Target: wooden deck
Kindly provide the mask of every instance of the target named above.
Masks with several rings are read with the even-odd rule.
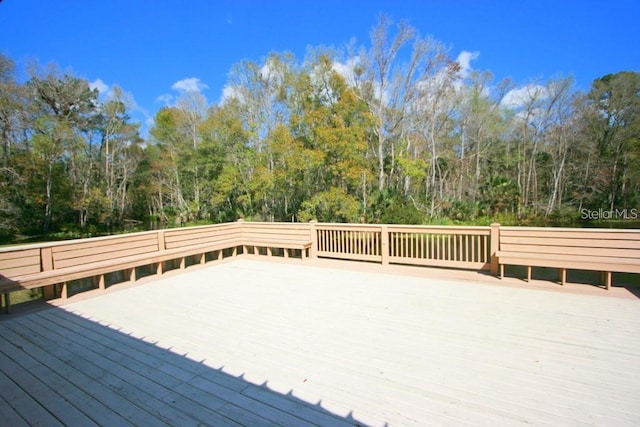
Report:
[[[298,262],[271,262],[242,258],[111,290],[96,297],[71,298],[65,305],[26,314],[0,317],[0,425],[252,425],[549,425],[639,426],[640,420],[640,300],[479,283],[468,280],[434,278],[423,270],[422,274],[401,275]]]

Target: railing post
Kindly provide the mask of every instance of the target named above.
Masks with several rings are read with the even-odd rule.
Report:
[[[244,224],[245,220],[242,218],[241,218],[236,221],[238,224],[240,228],[240,231],[241,241],[244,241]]]
[[[242,244],[242,255],[247,255],[248,251],[248,246],[244,244],[245,240],[243,223],[246,221],[242,218],[239,218],[236,222],[240,228],[239,233],[240,239],[239,239]],[[222,251],[220,251],[219,255],[219,259],[222,259]]]
[[[157,232],[158,244],[158,250],[161,251],[165,250],[166,248],[165,235],[164,230],[160,230]]]
[[[40,249],[41,267],[41,271],[49,271],[54,269],[52,247],[44,247]],[[43,287],[43,299],[48,300],[56,298],[55,285],[49,285]]]
[[[490,227],[491,227],[490,238],[490,271],[492,275],[497,275],[499,272],[499,267],[497,253],[499,249],[500,243],[500,223],[492,223]]]
[[[309,227],[311,246],[309,250],[309,259],[317,259],[318,244],[317,231],[316,226],[318,222],[317,220],[311,220],[309,223]]]
[[[158,247],[158,251],[162,251],[166,249],[166,245],[165,234],[164,230],[159,230],[157,233]],[[159,276],[163,274],[163,261],[159,261],[156,266],[156,274]]]
[[[389,236],[388,227],[382,224],[380,234],[381,232],[381,259],[382,265],[389,265]]]

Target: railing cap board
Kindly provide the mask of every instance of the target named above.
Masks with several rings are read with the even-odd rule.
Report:
[[[347,228],[356,229],[365,229],[380,230],[384,224],[363,224],[353,223],[349,224],[345,223],[316,223],[315,226],[316,229],[349,229]]]
[[[451,226],[429,225],[417,225],[395,224],[371,224],[349,223],[316,223],[315,226],[318,229],[369,229],[380,230],[383,226],[392,231],[405,231],[409,232],[417,230],[426,230],[430,232],[437,230],[453,231],[460,230],[478,231],[489,232],[491,228],[490,226]]]
[[[463,235],[467,234],[482,235],[489,236],[492,228],[488,227],[474,226],[418,226],[390,225],[387,229],[391,232],[419,233],[426,234],[459,234]]]
[[[416,225],[394,224],[390,224],[386,226],[390,229],[405,228],[416,229],[433,229],[456,230],[490,230],[491,226],[473,226],[451,225]]]
[[[303,229],[308,230],[311,225],[308,223],[301,223],[287,222],[283,223],[281,222],[277,223],[267,222],[242,222],[242,227],[245,228],[266,227],[269,228],[286,228]]]

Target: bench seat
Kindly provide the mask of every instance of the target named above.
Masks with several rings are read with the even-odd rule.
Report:
[[[129,281],[136,281],[136,267],[154,266],[158,275],[163,273],[163,262],[179,261],[179,269],[185,269],[187,257],[200,257],[195,263],[204,264],[207,260],[207,254],[218,251],[218,259],[223,258],[223,250],[231,250],[231,256],[238,256],[238,247],[243,249],[243,254],[248,254],[248,248],[252,246],[254,254],[259,252],[255,248],[266,248],[267,254],[271,255],[274,248],[283,249],[285,258],[289,258],[289,250],[300,250],[303,261],[311,253],[312,245],[308,224],[298,224],[246,223],[240,219],[238,222],[194,227],[169,229],[128,234],[13,247],[0,250],[0,293],[4,298],[6,312],[10,309],[10,292],[25,289],[44,288],[46,299],[58,297],[67,298],[69,293],[67,282],[87,278],[96,278],[98,289],[105,289],[105,274],[122,271]]]
[[[245,253],[247,253],[247,248],[266,248],[267,255],[271,256],[273,248],[279,248],[284,250],[284,257],[289,257],[289,250],[300,250],[302,259],[306,258],[306,252],[310,250],[312,245],[308,224],[292,223],[259,223],[245,222],[243,225],[243,244]]]
[[[237,254],[237,248],[243,243],[238,239],[227,239],[222,241],[210,243],[203,243],[195,245],[125,256],[104,260],[81,263],[54,269],[17,275],[10,277],[0,277],[0,293],[4,294],[6,311],[10,310],[9,292],[24,289],[31,289],[63,283],[61,295],[63,299],[67,297],[66,282],[79,279],[98,276],[99,280],[98,287],[104,289],[104,275],[110,273],[118,271],[129,270],[129,281],[136,281],[135,268],[147,265],[157,264],[156,274],[162,274],[162,263],[171,260],[180,260],[180,268],[185,269],[185,261],[187,257],[201,255],[200,261],[202,265],[205,260],[205,254],[210,252],[219,251],[219,258],[223,249],[233,249],[233,255]]]
[[[289,250],[296,249],[301,251],[301,257],[303,260],[307,258],[306,252],[312,247],[312,242],[298,242],[274,241],[254,239],[243,241],[242,245],[245,249],[245,253],[247,253],[246,248],[251,247],[256,248],[261,247],[266,248],[268,257],[272,255],[272,248],[279,248],[284,250],[284,257],[289,258]]]
[[[496,254],[500,268],[500,278],[504,277],[504,265],[518,265],[527,267],[527,280],[531,281],[532,267],[558,268],[560,275],[560,282],[563,286],[566,282],[566,271],[569,269],[601,272],[603,284],[609,290],[612,284],[612,273],[640,273],[640,230],[618,230],[584,229],[577,231],[572,229],[521,227],[500,227],[500,247]]]

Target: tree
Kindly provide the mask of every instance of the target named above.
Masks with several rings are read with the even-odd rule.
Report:
[[[56,177],[60,175],[57,171],[67,160],[70,167],[70,183],[75,193],[79,187],[87,188],[86,180],[91,176],[91,160],[87,159],[87,164],[78,164],[82,154],[83,142],[81,134],[92,126],[92,116],[97,105],[97,90],[91,90],[86,81],[67,74],[61,75],[55,68],[51,67],[44,73],[32,69],[29,85],[34,101],[35,122],[33,139],[35,152],[43,163],[44,171],[44,209],[43,230],[48,231],[51,227],[54,213]],[[80,223],[84,224],[84,215],[80,212]]]
[[[130,161],[129,154],[135,152],[130,148],[141,141],[138,132],[138,125],[130,123],[130,118],[127,113],[126,96],[120,87],[114,86],[108,99],[102,105],[97,117],[97,130],[100,135],[99,157],[101,166],[99,170],[102,177],[102,193],[100,198],[104,200],[104,211],[102,221],[115,224],[121,224],[124,217],[126,206],[126,188],[137,163]]]
[[[640,138],[640,73],[632,72],[622,72],[615,74],[610,74],[595,80],[587,97],[590,107],[590,113],[585,118],[593,123],[591,130],[591,137],[597,142],[598,158],[598,164],[597,168],[600,172],[602,184],[598,186],[597,191],[604,196],[602,202],[606,203],[611,210],[615,208],[628,206],[637,191],[637,172],[640,159],[640,154],[638,142]]]
[[[365,67],[367,71],[365,83],[363,87],[363,97],[367,101],[374,121],[372,142],[378,166],[378,188],[381,192],[386,186],[387,173],[385,164],[390,148],[390,143],[396,135],[398,128],[404,117],[405,105],[411,95],[411,86],[417,66],[415,61],[419,59],[415,54],[412,58],[412,63],[407,70],[401,70],[395,62],[400,50],[415,36],[415,29],[402,22],[398,27],[395,36],[389,41],[389,32],[391,25],[390,19],[382,14],[377,25],[371,32],[372,47],[366,59]]]
[[[232,99],[219,106],[212,107],[203,126],[205,139],[218,148],[221,158],[215,181],[212,184],[211,193],[209,197],[212,209],[212,214],[214,219],[221,222],[231,220],[235,220],[240,217],[251,217],[255,211],[255,206],[250,188],[255,162],[255,152],[250,149],[250,132],[244,127],[240,112],[242,107],[237,99]]]
[[[191,141],[183,133],[180,125],[183,118],[182,111],[174,107],[165,107],[158,112],[154,119],[154,126],[149,132],[158,148],[158,155],[154,156],[157,163],[163,167],[153,167],[154,172],[153,179],[157,180],[155,186],[158,191],[158,199],[156,205],[161,211],[161,215],[164,215],[165,202],[163,198],[167,197],[175,219],[181,221],[191,216],[190,206],[186,199],[182,181],[183,173],[182,163],[187,156],[183,156],[187,150],[191,150]],[[163,194],[163,187],[167,191]]]
[[[392,194],[383,190],[402,188],[401,192],[417,206],[415,196],[422,200],[429,199],[432,205],[425,209],[434,214],[436,198],[441,196],[445,184],[444,159],[440,157],[439,146],[448,130],[446,123],[454,105],[452,101],[452,88],[459,66],[449,58],[442,43],[431,38],[418,37],[414,28],[401,22],[391,35],[391,21],[383,15],[371,33],[372,46],[363,63],[364,80],[360,90],[361,95],[368,105],[374,124],[370,131],[371,150],[377,161],[378,193],[383,194]],[[406,63],[400,60],[404,49],[409,51],[409,59]],[[419,191],[411,190],[413,181],[421,184]],[[428,175],[430,181],[424,182]]]
[[[460,88],[459,109],[456,119],[457,136],[459,140],[459,159],[460,167],[458,188],[456,192],[456,199],[460,201],[468,198],[467,202],[472,208],[474,217],[477,213],[477,203],[479,199],[481,185],[485,176],[492,176],[492,174],[504,174],[507,170],[501,169],[496,171],[490,165],[502,157],[500,153],[505,150],[505,146],[499,143],[505,133],[501,104],[512,83],[507,80],[500,82],[495,86],[491,84],[492,75],[487,72],[481,73],[473,71],[469,77],[468,82]]]
[[[417,121],[419,133],[429,157],[429,177],[425,187],[425,198],[430,200],[429,214],[432,219],[436,214],[437,200],[444,200],[444,188],[451,163],[451,156],[448,160],[441,152],[451,147],[442,147],[451,131],[453,117],[457,102],[457,93],[454,85],[459,69],[458,63],[451,62],[436,75],[421,81],[418,87],[419,97],[413,108],[415,114],[419,117]]]
[[[358,97],[356,92],[334,68],[334,61],[328,53],[323,53],[309,61],[305,72],[301,74],[296,93],[299,98],[306,100],[292,117],[292,127],[297,141],[302,142],[298,152],[307,170],[302,172],[306,199],[313,198],[318,202],[322,201],[322,194],[335,199],[336,194],[341,194],[342,200],[351,199],[356,206],[360,206],[360,215],[365,218],[367,206],[368,176],[371,176],[369,163],[367,159],[367,138],[372,121],[367,105]],[[341,193],[329,192],[331,188],[341,188]]]
[[[18,201],[20,197],[20,192],[25,190],[23,178],[20,174],[16,164],[17,157],[13,157],[13,153],[20,142],[21,136],[28,127],[26,113],[28,104],[25,92],[15,79],[15,64],[11,59],[0,54],[0,186],[0,231],[0,239],[6,239],[15,233],[20,225],[20,211]]]
[[[550,82],[546,87],[550,98],[549,113],[551,117],[551,122],[547,131],[547,150],[552,160],[552,182],[546,190],[548,200],[545,215],[547,216],[562,205],[565,181],[566,164],[570,157],[572,146],[576,139],[576,125],[574,109],[576,99],[572,91],[573,80],[570,78]]]
[[[200,129],[205,119],[207,108],[207,102],[205,97],[198,92],[191,91],[182,94],[177,101],[177,107],[181,113],[177,124],[186,140],[191,142],[192,150],[184,149],[186,156],[185,160],[190,173],[190,185],[192,192],[192,210],[195,217],[201,218],[204,209],[201,205],[201,193],[202,189],[200,165],[203,157],[199,155],[199,146],[202,140]]]

